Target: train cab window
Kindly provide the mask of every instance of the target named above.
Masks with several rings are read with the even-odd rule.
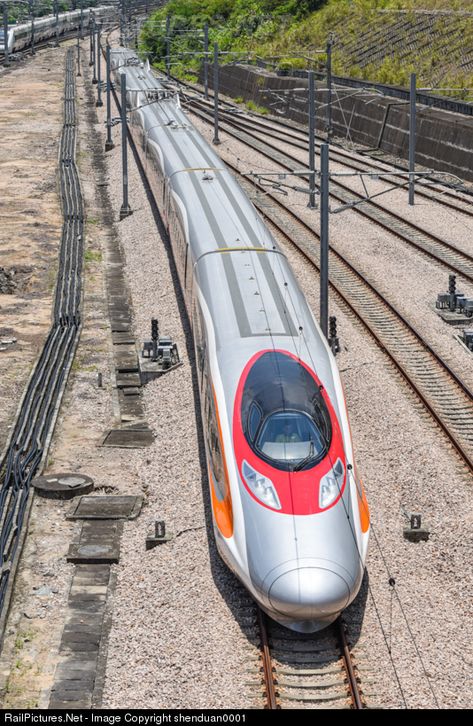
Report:
[[[253,402],[250,407],[247,426],[250,439],[254,441],[259,427],[262,420],[262,414],[261,410],[257,404]]]
[[[322,438],[322,434],[313,421],[306,413],[283,411],[269,415],[265,420],[255,445],[257,449],[273,460],[285,461],[297,465],[308,458],[317,459],[325,452],[325,442]]]
[[[277,468],[290,471],[309,469],[324,458],[329,450],[332,434],[330,415],[317,382],[306,368],[297,360],[286,354],[278,352],[267,352],[258,358],[249,373],[245,382],[242,400],[242,420],[245,437],[256,454]]]

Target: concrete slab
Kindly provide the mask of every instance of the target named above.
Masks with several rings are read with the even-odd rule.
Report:
[[[116,331],[112,333],[112,341],[114,346],[129,345],[134,344],[134,338],[132,334],[128,331],[120,332]]]
[[[143,448],[151,445],[154,440],[154,435],[150,428],[142,428],[137,430],[127,429],[112,429],[105,434],[101,444],[103,446],[107,446],[123,448]]]
[[[116,373],[116,384],[117,388],[132,387],[141,387],[141,379],[139,373],[121,373],[117,368]]]
[[[467,326],[472,324],[472,318],[442,309],[434,308],[435,311],[440,318],[445,322],[450,325],[455,326]]]
[[[128,496],[83,496],[78,502],[74,504],[67,518],[69,519],[102,520],[129,519],[134,519],[140,514],[142,503],[142,496]],[[90,534],[98,532],[100,527],[105,530],[110,526],[118,526],[111,522],[98,522],[93,524],[87,523],[91,529]]]

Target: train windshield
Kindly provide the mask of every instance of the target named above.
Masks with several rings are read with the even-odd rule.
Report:
[[[250,371],[246,380],[242,400],[242,419],[245,436],[252,449],[262,458],[277,468],[292,471],[311,468],[326,455],[330,446],[332,431],[329,412],[316,382],[308,370],[293,358],[282,353],[269,352],[262,355],[256,362]]]

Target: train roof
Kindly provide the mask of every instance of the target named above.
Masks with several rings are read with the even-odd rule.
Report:
[[[161,170],[169,179],[183,227],[187,233],[194,260],[196,277],[213,324],[216,345],[224,377],[232,376],[239,364],[235,360],[235,343],[240,354],[250,356],[255,347],[286,350],[303,359],[314,369],[327,388],[337,410],[338,405],[333,386],[333,374],[325,340],[318,329],[311,312],[286,259],[268,228],[245,193],[221,160],[189,120],[174,98],[166,97],[153,104],[147,101],[146,90],[164,90],[164,85],[144,67],[130,51],[113,51],[114,64],[122,64],[127,77],[127,88],[141,115],[148,142],[155,143]],[[128,58],[134,58],[133,65],[126,65]]]
[[[277,249],[277,244],[255,208],[220,158],[215,153],[198,131],[189,121],[185,113],[173,97],[142,107],[143,124],[149,144],[155,143],[161,151],[159,155],[165,176],[169,179],[172,190],[175,194],[183,226],[187,233],[194,260],[198,260],[202,255],[219,249],[228,247]],[[163,89],[162,83],[149,72],[139,66],[126,66],[127,87],[134,90]],[[119,51],[119,56],[124,60],[128,54]],[[138,106],[146,102],[141,95]]]

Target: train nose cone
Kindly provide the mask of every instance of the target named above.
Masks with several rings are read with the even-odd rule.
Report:
[[[332,571],[320,568],[309,567],[293,569],[279,576],[272,584],[269,591],[269,597],[271,604],[275,610],[283,615],[296,620],[316,620],[339,612],[347,606],[350,594],[349,588],[344,579]]]

